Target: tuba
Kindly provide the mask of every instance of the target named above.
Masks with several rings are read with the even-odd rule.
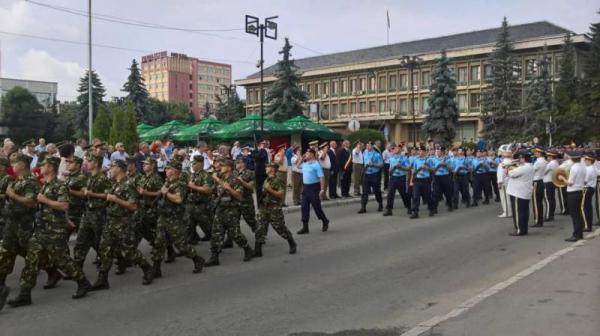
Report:
[[[566,179],[570,178],[569,177],[569,171],[563,168],[558,167],[555,171],[552,177],[552,183],[558,188],[562,188],[566,187],[567,184],[561,179],[559,179],[559,176],[563,176]]]

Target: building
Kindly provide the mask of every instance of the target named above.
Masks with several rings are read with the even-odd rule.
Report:
[[[163,51],[151,55],[143,56],[141,64],[142,73],[146,86],[151,97],[164,101],[184,103],[189,106],[196,120],[200,119],[205,110],[207,102],[211,109],[215,109],[217,102],[217,95],[222,96],[222,85],[231,85],[231,65],[205,61],[182,54]]]
[[[57,95],[58,85],[56,82],[49,82],[30,80],[26,80],[7,78],[0,78],[0,98],[9,91],[15,87],[22,87],[28,90],[36,97],[38,101],[44,108],[49,109],[55,104]]]
[[[460,123],[455,142],[476,140],[482,125],[479,117],[481,112],[481,93],[491,75],[491,67],[486,61],[495,44],[500,28],[496,28],[382,46],[295,60],[301,74],[300,86],[309,96],[309,103],[319,104],[319,116],[305,112],[309,116],[344,134],[349,121],[355,119],[359,121],[362,128],[373,128],[383,131],[390,140],[397,142],[412,142],[412,131],[415,130],[417,141],[424,141],[426,136],[420,131],[425,114],[432,69],[443,48],[447,50],[457,82],[457,103],[460,114]],[[516,69],[521,84],[533,76],[536,61],[545,44],[552,64],[551,71],[556,79],[563,40],[569,31],[546,21],[509,26],[510,35],[514,45]],[[246,88],[247,113],[257,113],[260,109],[260,97],[259,90],[260,72],[235,82]],[[578,75],[582,74],[582,62],[589,39],[583,33],[572,37],[576,50],[575,62]],[[411,73],[400,64],[402,56],[419,56],[424,62]],[[275,79],[273,74],[276,67],[272,66],[264,70],[265,91]],[[415,124],[412,111],[415,111]]]

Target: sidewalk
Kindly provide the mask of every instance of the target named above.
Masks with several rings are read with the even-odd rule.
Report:
[[[505,289],[485,299],[457,317],[442,322],[421,335],[449,336],[567,336],[571,335],[584,336],[596,336],[600,334],[600,237],[596,236],[537,271]]]

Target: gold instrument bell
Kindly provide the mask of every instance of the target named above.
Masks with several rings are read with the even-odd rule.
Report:
[[[561,179],[559,179],[559,176],[563,176],[564,178],[568,180],[569,176],[569,171],[563,168],[558,167],[555,171],[552,177],[552,183],[558,188],[563,188],[567,186],[567,183],[565,182]]]

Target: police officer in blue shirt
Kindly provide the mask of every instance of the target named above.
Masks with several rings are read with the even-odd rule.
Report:
[[[482,191],[486,199],[481,203],[485,204],[489,204],[489,200],[491,196],[491,183],[489,180],[489,176],[488,172],[490,168],[486,158],[487,153],[484,149],[484,151],[477,151],[477,157],[473,159],[471,163],[473,171],[473,201],[472,206],[478,206],[478,201],[482,200]]]
[[[400,193],[403,203],[407,210],[409,216],[412,214],[410,196],[408,192],[408,184],[407,177],[408,173],[411,169],[411,165],[408,156],[401,154],[401,146],[395,146],[395,144],[391,144],[389,148],[390,152],[392,153],[389,159],[389,174],[390,178],[388,188],[386,211],[382,216],[391,216],[394,202],[395,194],[397,190]]]
[[[302,202],[301,208],[303,228],[296,233],[299,234],[308,234],[309,230],[310,206],[312,206],[318,219],[323,222],[322,231],[325,232],[328,230],[329,222],[321,206],[321,195],[324,194],[325,186],[325,181],[323,171],[319,163],[316,159],[316,151],[309,147],[303,158],[303,162],[301,165],[303,179]]]
[[[459,197],[459,192],[463,202],[467,208],[470,207],[471,197],[470,198],[469,183],[468,178],[470,170],[469,162],[465,156],[465,148],[459,148],[456,156],[452,159],[450,163],[452,170],[454,181],[454,185],[453,189],[454,193],[453,198],[453,209],[458,209]]]
[[[381,190],[381,170],[384,164],[382,156],[374,147],[372,142],[369,142],[363,156],[364,167],[363,172],[363,185],[362,183],[363,192],[361,198],[361,207],[358,213],[361,214],[366,213],[366,206],[369,197],[369,193],[373,192],[379,205],[378,207],[378,211],[383,211],[382,195]]]
[[[445,148],[440,148],[435,150],[435,155],[430,160],[434,168],[433,193],[432,200],[434,212],[437,213],[439,200],[441,200],[442,195],[444,196],[448,210],[449,211],[453,210],[452,204],[453,196],[453,185],[449,169],[449,159],[445,154]]]
[[[419,155],[412,160],[412,166],[411,185],[413,186],[412,203],[412,214],[410,218],[413,219],[418,218],[419,207],[421,197],[428,205],[430,216],[434,216],[433,202],[431,200],[431,174],[433,171],[433,167],[430,159],[426,157],[427,151],[423,145],[419,150]]]
[[[500,195],[497,180],[497,168],[499,164],[501,164],[502,160],[496,153],[496,151],[490,149],[487,153],[487,161],[490,168],[488,172],[488,179],[490,180],[491,186],[495,196],[495,202],[500,202]]]

